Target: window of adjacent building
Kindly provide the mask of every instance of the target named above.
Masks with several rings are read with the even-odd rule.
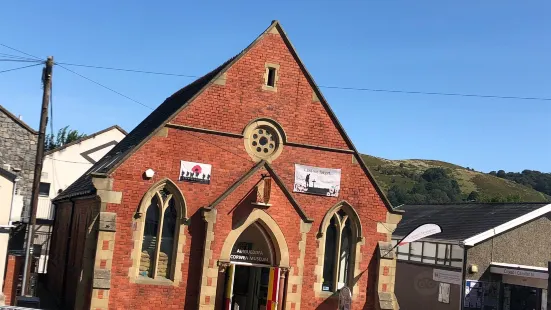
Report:
[[[143,277],[156,278],[163,278],[170,279],[172,276],[172,270],[174,255],[175,240],[177,229],[178,221],[176,201],[173,194],[165,187],[158,191],[152,196],[145,212],[145,219],[143,229],[143,235],[140,260],[139,265],[139,275]]]
[[[431,242],[417,241],[409,244],[403,245],[396,248],[397,259],[402,260],[416,261],[428,264],[441,265],[445,265],[455,267],[462,267],[463,263],[463,249],[459,245]],[[393,240],[392,243],[394,246],[397,242],[397,240]]]
[[[353,219],[354,214],[343,209],[341,209],[333,213],[324,233],[325,239],[325,243],[323,266],[322,291],[333,292],[345,286],[351,286],[351,280],[353,276],[354,256],[354,248],[355,244],[354,240],[357,240],[356,231],[356,223]]]
[[[46,183],[40,182],[39,187],[39,196],[49,196],[50,188],[50,183]]]

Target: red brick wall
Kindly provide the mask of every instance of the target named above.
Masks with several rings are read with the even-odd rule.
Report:
[[[5,296],[5,305],[15,305],[16,290],[19,283],[19,275],[22,274],[24,263],[24,256],[8,255],[7,260],[4,283],[3,292]]]
[[[113,173],[115,191],[124,192],[121,205],[108,204],[108,212],[117,212],[117,232],[113,261],[110,303],[112,309],[140,309],[168,307],[196,309],[204,238],[204,225],[198,210],[211,203],[254,165],[245,151],[242,139],[179,130],[170,128],[167,137],[153,137]],[[274,119],[282,125],[290,142],[339,148],[348,148],[320,102],[312,102],[312,90],[279,35],[269,34],[228,70],[226,85],[213,85],[175,118],[173,123],[228,132],[241,133],[246,125],[256,117],[266,117]],[[376,221],[385,221],[386,208],[371,183],[358,164],[352,164],[352,155],[297,147],[286,145],[280,157],[273,162],[274,169],[288,187],[293,189],[294,163],[342,169],[341,190],[338,198],[296,194],[295,198],[314,221],[308,236],[302,292],[302,309],[315,309],[334,308],[333,302],[315,298],[314,291],[317,240],[316,235],[325,212],[339,201],[346,200],[356,209],[362,221],[365,244],[361,249],[363,257],[359,269],[365,271],[359,279],[360,294],[354,300],[354,308],[372,308],[375,280],[372,269],[376,267],[374,255],[377,240],[383,240],[384,236],[376,232]],[[213,164],[211,185],[177,182],[185,197],[191,224],[186,233],[185,259],[182,268],[182,281],[179,287],[130,284],[127,273],[131,265],[132,237],[132,219],[144,194],[152,184],[166,177],[177,181],[181,159]],[[296,268],[300,235],[300,218],[279,190],[273,192],[274,205],[267,210],[284,232],[289,247],[291,266]],[[215,264],[226,236],[237,216],[246,214],[247,207],[239,206],[234,213],[230,211],[258,179],[258,174],[246,182],[220,205],[215,230],[214,255],[210,265]],[[266,62],[280,64],[277,92],[261,90]],[[148,167],[156,171],[155,177],[145,181],[141,176]]]

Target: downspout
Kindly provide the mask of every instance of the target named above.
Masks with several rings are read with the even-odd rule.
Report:
[[[460,290],[461,294],[460,295],[460,310],[463,310],[464,308],[465,291],[466,281],[467,260],[467,247],[463,241],[459,244],[463,246],[463,259],[462,274],[462,278]]]
[[[73,218],[75,205],[75,201],[71,198],[69,199],[71,205],[70,220],[68,228],[68,233],[65,250],[66,248],[65,259],[63,266],[63,278],[61,294],[60,298],[61,300],[61,307],[65,309],[65,294],[67,283],[67,271],[69,255],[70,251],[69,247],[72,239],[72,232]]]

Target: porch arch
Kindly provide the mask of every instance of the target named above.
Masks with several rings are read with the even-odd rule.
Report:
[[[228,235],[223,245],[219,260],[225,262],[229,262],[232,249],[239,236],[251,225],[256,222],[262,226],[262,227],[271,239],[274,249],[275,258],[274,265],[283,268],[290,268],[289,257],[289,252],[287,243],[281,230],[273,218],[264,211],[259,209],[256,209],[251,212],[243,223],[239,227],[232,230]]]

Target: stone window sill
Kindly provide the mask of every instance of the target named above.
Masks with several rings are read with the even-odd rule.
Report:
[[[155,279],[144,277],[137,277],[134,282],[138,284],[155,285],[170,286],[174,286],[174,282],[172,280],[164,278],[155,278]]]

